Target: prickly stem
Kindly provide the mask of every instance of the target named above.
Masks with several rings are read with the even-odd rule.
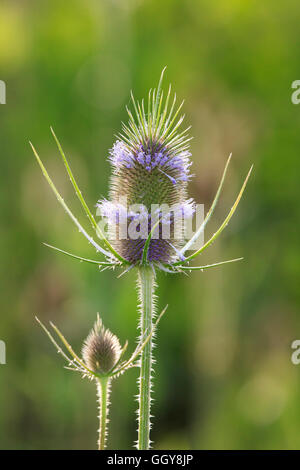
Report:
[[[138,419],[138,439],[137,446],[138,450],[146,450],[150,448],[150,431],[151,425],[150,421],[151,415],[150,411],[151,407],[152,368],[153,364],[152,352],[153,344],[153,336],[152,336],[141,353],[140,364],[139,391],[138,400],[139,404]],[[145,333],[146,331],[150,331],[153,325],[154,307],[154,294],[155,284],[154,277],[155,275],[152,269],[148,266],[139,268],[138,284],[140,300],[140,312],[141,316],[140,320],[141,338]]]
[[[108,378],[98,379],[97,384],[98,399],[99,409],[99,429],[98,450],[104,450],[106,446],[107,432],[107,428],[109,420],[108,419],[109,404],[110,386],[110,379]]]

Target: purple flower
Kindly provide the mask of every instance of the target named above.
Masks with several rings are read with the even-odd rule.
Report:
[[[129,111],[129,125],[123,125],[123,132],[110,150],[109,160],[113,168],[109,201],[99,201],[98,206],[103,217],[106,218],[112,246],[124,259],[133,264],[141,262],[145,254],[143,249],[148,246],[147,261],[153,263],[170,263],[179,258],[178,254],[184,243],[184,229],[187,218],[192,217],[194,212],[194,202],[186,197],[187,183],[191,177],[190,170],[191,163],[190,158],[188,130],[180,131],[181,117],[177,118],[179,110],[174,108],[175,102],[169,107],[169,94],[163,103],[161,89],[152,92],[147,114],[144,110],[144,105],[133,101],[136,117]],[[133,204],[143,206],[143,210],[132,209]],[[149,244],[146,240],[151,237]],[[126,198],[126,202],[119,203]]]

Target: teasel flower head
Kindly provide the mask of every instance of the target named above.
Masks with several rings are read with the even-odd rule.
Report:
[[[142,335],[138,344],[128,360],[122,359],[127,348],[127,341],[122,348],[119,339],[107,329],[106,330],[98,314],[93,328],[84,343],[82,350],[82,358],[74,352],[72,347],[57,327],[50,321],[51,328],[57,337],[57,340],[53,335],[37,317],[36,319],[39,324],[53,343],[57,351],[67,362],[66,368],[73,371],[78,372],[83,376],[96,381],[99,407],[99,429],[98,450],[105,450],[108,432],[108,417],[110,402],[111,383],[113,379],[121,375],[130,368],[139,366],[139,362],[138,358],[150,340],[167,308],[166,306],[150,329]]]
[[[104,259],[98,260],[85,258],[47,244],[51,248],[79,260],[97,265],[102,270],[118,267],[125,267],[124,274],[134,266],[151,266],[154,270],[159,269],[171,273],[207,269],[243,259],[239,258],[201,266],[191,266],[190,263],[216,240],[228,224],[236,209],[244,191],[251,172],[251,168],[233,205],[223,222],[213,235],[203,244],[190,253],[202,234],[215,209],[222,190],[231,156],[228,159],[215,197],[204,219],[190,239],[185,239],[186,224],[194,215],[196,206],[192,198],[188,197],[187,188],[191,176],[191,160],[189,127],[181,129],[184,118],[180,113],[183,103],[176,107],[176,95],[171,97],[171,86],[165,96],[162,87],[165,68],[160,77],[157,89],[150,90],[147,101],[138,102],[131,93],[132,111],[127,109],[129,120],[127,125],[123,123],[121,132],[110,149],[108,159],[112,167],[112,174],[108,199],[99,200],[97,204],[97,214],[101,216],[101,221],[97,222],[82,195],[60,143],[51,127],[51,130],[76,194],[98,240],[88,233],[69,208],[50,177],[37,152],[31,143],[32,149],[45,177],[60,203],[79,230],[96,250],[103,255]],[[106,233],[105,226],[109,229]]]
[[[129,358],[125,361],[124,356],[128,346],[127,340],[122,348],[121,344],[117,336],[105,328],[99,314],[92,329],[83,344],[82,351],[82,357],[76,354],[71,346],[59,329],[50,321],[50,325],[57,338],[52,334],[40,320],[36,316],[36,320],[48,336],[60,355],[67,361],[67,369],[73,370],[81,373],[83,377],[86,377],[92,380],[97,379],[112,379],[117,377],[124,373],[127,369],[134,367],[138,367],[138,357],[154,334],[159,322],[166,311],[168,306],[166,306],[158,316],[151,328],[142,335],[135,349]]]
[[[122,349],[118,338],[107,329],[105,329],[99,316],[98,317],[92,330],[84,343],[82,354],[83,359],[88,368],[97,373],[102,374],[107,374],[118,362],[122,353]]]
[[[184,221],[192,216],[194,211],[194,201],[187,197],[187,184],[191,176],[190,169],[191,165],[189,143],[191,139],[188,135],[189,128],[181,130],[181,125],[185,116],[179,116],[182,104],[176,109],[176,95],[171,101],[171,87],[165,99],[162,90],[163,72],[156,90],[150,91],[146,108],[144,102],[137,103],[132,94],[133,114],[128,108],[129,124],[123,124],[123,129],[110,150],[109,158],[113,173],[111,180],[109,201],[103,200],[98,203],[102,217],[106,218],[110,231],[115,235],[111,242],[115,248],[130,264],[151,263],[162,263],[169,264],[176,259],[183,244]],[[176,223],[183,221],[181,229],[176,231]],[[130,227],[136,228],[136,233],[130,234]],[[147,240],[153,230],[148,246]],[[127,236],[122,237],[123,228]]]

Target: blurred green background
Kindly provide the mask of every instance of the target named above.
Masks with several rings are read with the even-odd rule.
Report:
[[[195,177],[190,185],[190,195],[209,208],[228,155],[234,153],[225,188],[214,218],[205,231],[208,238],[229,210],[251,163],[255,169],[238,210],[222,237],[198,260],[203,264],[243,256],[243,262],[188,276],[159,275],[159,307],[170,304],[157,335],[153,440],[157,449],[257,449],[300,448],[300,368],[291,363],[291,341],[300,338],[300,256],[299,243],[300,105],[291,104],[291,83],[300,77],[299,37],[300,6],[298,1],[179,0],[153,1],[142,0],[0,1],[0,77],[7,85],[7,105],[0,105],[1,295],[0,337],[7,345],[7,365],[0,365],[0,448],[5,449],[92,449],[96,447],[97,411],[94,385],[63,369],[64,364],[34,319],[35,314],[43,321],[53,320],[78,351],[99,311],[107,327],[135,347],[137,322],[135,272],[117,280],[117,272],[103,272],[50,251],[42,245],[43,241],[91,258],[95,254],[62,210],[42,176],[27,142],[32,139],[63,195],[78,216],[81,209],[66,176],[48,126],[53,125],[73,166],[89,205],[93,207],[99,198],[107,196],[110,171],[107,155],[126,113],[130,89],[141,99],[156,84],[162,68],[167,65],[165,88],[171,81],[180,99],[185,98],[186,123],[192,123],[192,147]],[[136,438],[135,401],[137,372],[134,368],[113,384],[109,449],[129,449]]]

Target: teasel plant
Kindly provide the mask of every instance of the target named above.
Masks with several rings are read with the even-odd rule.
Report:
[[[110,398],[111,386],[113,379],[117,378],[130,368],[139,367],[139,356],[149,341],[162,316],[163,316],[168,306],[166,306],[149,330],[144,335],[128,360],[123,360],[123,358],[128,346],[127,340],[122,348],[118,337],[105,328],[99,314],[93,327],[83,344],[81,357],[75,353],[72,347],[58,328],[50,321],[50,325],[57,338],[56,340],[53,335],[40,320],[36,317],[37,321],[43,329],[54,345],[58,353],[66,360],[67,364],[66,369],[80,373],[82,377],[96,382],[99,408],[98,450],[104,450],[106,447],[108,432]]]
[[[150,90],[147,100],[137,101],[131,92],[132,110],[127,109],[129,119],[127,124],[122,123],[122,130],[117,136],[108,156],[112,169],[109,198],[97,202],[97,212],[105,223],[108,230],[103,229],[104,224],[96,222],[83,197],[59,141],[51,128],[55,140],[74,189],[97,237],[97,241],[86,231],[70,210],[51,179],[36,150],[31,144],[35,156],[45,177],[59,201],[79,230],[102,256],[102,260],[87,259],[47,244],[48,247],[79,260],[98,265],[101,271],[106,269],[123,268],[122,275],[134,268],[137,272],[137,281],[140,319],[139,326],[141,340],[153,324],[156,314],[156,272],[161,271],[172,274],[187,273],[198,270],[202,271],[244,259],[238,258],[200,266],[196,266],[189,264],[215,242],[228,224],[236,210],[251,174],[251,167],[230,210],[217,230],[199,248],[192,250],[214,212],[223,187],[231,156],[227,160],[217,192],[203,221],[188,241],[184,237],[186,225],[195,213],[195,203],[187,194],[188,181],[193,176],[190,172],[191,162],[189,127],[181,129],[185,117],[181,113],[183,102],[177,105],[176,93],[172,96],[170,85],[166,94],[163,93],[162,84],[165,69],[162,70],[157,89]],[[153,358],[152,354],[154,335],[152,335],[140,354],[138,429],[137,449],[142,450],[150,448]]]

